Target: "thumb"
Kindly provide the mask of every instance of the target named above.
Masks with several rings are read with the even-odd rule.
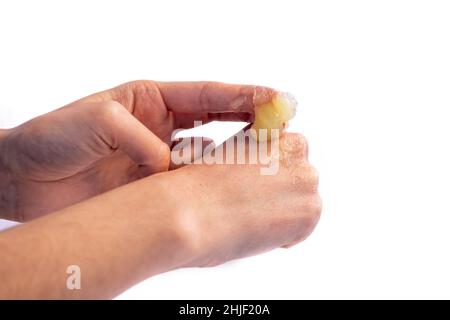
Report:
[[[101,102],[99,106],[93,108],[97,122],[100,125],[96,127],[97,134],[113,149],[119,149],[125,153],[138,165],[141,176],[147,176],[154,173],[168,170],[170,159],[170,147],[160,139],[131,114],[128,111],[124,106],[115,101]]]
[[[215,144],[213,140],[209,138],[205,137],[184,137],[172,142],[173,144],[171,155],[170,170],[177,169],[185,165],[194,163],[196,159],[202,158],[206,150],[211,150],[215,148]]]

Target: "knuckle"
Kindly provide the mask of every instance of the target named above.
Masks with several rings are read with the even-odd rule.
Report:
[[[307,179],[307,184],[309,188],[309,190],[313,192],[317,192],[319,184],[319,174],[317,170],[317,169],[312,166],[309,166],[306,181]]]
[[[322,208],[322,201],[318,195],[314,195],[302,199],[301,209],[299,210],[299,214],[297,220],[298,229],[293,240],[284,247],[290,247],[306,239],[314,230],[318,223],[320,219]]]
[[[308,155],[308,151],[309,147],[308,142],[305,136],[298,133],[297,138],[299,146],[299,151],[302,156],[306,158]]]
[[[307,206],[308,223],[306,223],[305,234],[307,236],[312,233],[321,217],[322,207],[322,203],[321,199],[317,194],[309,199]]]
[[[201,87],[198,98],[198,102],[202,110],[209,110],[210,106],[210,93],[211,89],[213,86],[211,82],[204,82]]]
[[[130,90],[125,90],[134,93],[136,97],[153,97],[159,92],[156,84],[155,81],[151,80],[136,80],[125,84],[125,87]]]
[[[124,84],[134,88],[140,88],[149,86],[154,84],[154,81],[150,80],[134,80]]]
[[[301,134],[297,133],[296,135],[295,133],[295,136],[298,142],[299,146],[305,146],[309,143],[308,142],[305,136]]]
[[[95,112],[98,118],[103,121],[107,123],[113,123],[119,120],[121,116],[126,109],[118,102],[113,100],[112,100],[100,104],[96,109],[95,107]]]
[[[284,151],[294,154],[296,154],[301,157],[307,158],[308,154],[308,142],[305,136],[301,134],[297,133],[290,133],[284,138],[282,147]]]
[[[310,206],[311,211],[313,215],[316,219],[316,221],[319,219],[322,211],[322,201],[319,195],[315,195],[311,201]]]
[[[294,169],[291,170],[291,174],[294,178],[294,185],[297,191],[301,194],[316,194],[318,190],[319,182],[319,174],[317,170],[312,166],[303,164],[298,166]]]

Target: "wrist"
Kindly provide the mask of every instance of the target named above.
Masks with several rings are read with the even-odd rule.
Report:
[[[9,131],[10,130],[0,129],[0,218],[11,220],[20,220],[16,215],[17,197],[16,192],[16,188],[14,182],[13,176],[8,168],[7,161],[7,152],[5,147],[6,141]]]
[[[95,217],[95,221],[101,221],[102,229],[106,229],[118,243],[108,240],[108,246],[115,246],[115,255],[127,261],[128,272],[132,269],[130,282],[136,283],[152,276],[186,266],[194,254],[193,237],[194,220],[190,218],[190,211],[185,198],[179,191],[182,186],[174,184],[177,179],[173,179],[175,175],[170,172],[166,172],[138,180],[81,203],[80,206],[87,206],[76,211],[89,212],[89,217]],[[92,229],[93,222],[88,228]]]
[[[155,175],[149,179],[157,178],[158,184],[158,190],[162,192],[165,205],[167,206],[165,212],[168,213],[168,233],[171,235],[173,252],[176,252],[177,257],[174,269],[191,266],[191,261],[194,261],[201,252],[202,238],[202,232],[198,218],[200,215],[201,205],[198,206],[197,197],[193,197],[194,184],[190,184],[191,179],[191,175],[179,174],[177,170]]]
[[[185,167],[160,175],[164,178],[164,184],[163,189],[167,190],[174,207],[172,212],[175,214],[172,217],[174,222],[172,231],[176,236],[178,248],[182,258],[179,262],[177,268],[192,267],[196,267],[202,264],[199,260],[203,260],[203,256],[208,250],[209,243],[208,238],[208,225],[202,222],[202,214],[210,214],[213,212],[204,212],[204,199],[201,198],[196,191],[199,186],[199,178],[189,170],[191,168]],[[207,210],[213,210],[210,206]]]

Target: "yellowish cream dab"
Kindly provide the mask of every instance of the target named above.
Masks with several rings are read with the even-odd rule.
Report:
[[[287,127],[288,121],[292,119],[295,115],[297,103],[293,95],[279,91],[272,99],[270,102],[255,107],[255,119],[251,128],[255,130],[251,131],[253,137],[257,140],[270,140],[272,137],[271,129],[277,129],[280,136],[281,131]],[[261,129],[267,129],[262,131]]]

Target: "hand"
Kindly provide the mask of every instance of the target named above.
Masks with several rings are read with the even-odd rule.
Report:
[[[299,135],[286,133],[280,140],[280,153],[272,153],[272,157],[280,157],[279,171],[274,175],[260,175],[259,165],[246,164],[240,165],[189,165],[158,177],[168,180],[166,185],[174,190],[172,196],[182,212],[180,225],[191,252],[188,259],[183,266],[213,266],[234,259],[256,254],[282,246],[289,247],[303,240],[311,233],[319,219],[321,208],[321,202],[318,192],[318,176],[316,170],[308,163],[307,156],[308,147],[305,138]]]
[[[151,176],[118,188],[4,232],[0,233],[0,274],[6,275],[0,287],[0,298],[42,299],[77,298],[88,299],[111,298],[135,284],[151,276],[181,267],[212,266],[234,259],[259,253],[282,246],[290,246],[306,238],[316,224],[320,214],[320,199],[317,193],[317,174],[307,161],[307,147],[305,139],[299,135],[287,134],[281,139],[279,171],[274,175],[260,175],[259,165],[189,165],[179,169]],[[79,266],[82,273],[82,290],[66,290],[66,267],[72,264]],[[34,281],[38,273],[40,282]],[[52,259],[42,259],[43,255]]]
[[[194,120],[200,120],[204,123],[214,120],[252,121],[254,106],[269,100],[274,91],[268,88],[207,82],[173,82],[136,81],[89,96],[57,110],[41,116],[15,128],[6,131],[0,141],[0,161],[2,197],[0,201],[0,210],[4,218],[25,221],[67,206],[142,177],[169,169],[172,130],[192,127]]]

